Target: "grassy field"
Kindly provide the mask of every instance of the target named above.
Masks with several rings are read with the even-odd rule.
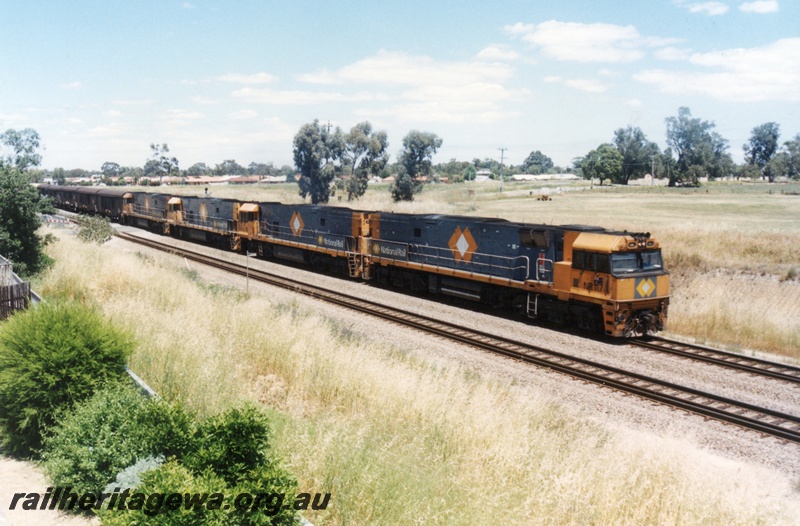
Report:
[[[663,242],[666,263],[672,274],[673,295],[669,323],[669,332],[734,349],[758,349],[800,359],[800,194],[800,184],[711,183],[699,188],[673,189],[658,187],[591,187],[585,182],[560,184],[505,183],[503,192],[493,183],[481,184],[437,185],[428,187],[411,203],[392,203],[386,186],[371,187],[364,198],[350,203],[333,198],[332,203],[368,210],[391,210],[399,212],[460,214],[505,218],[516,221],[553,224],[588,224],[637,232],[650,232]],[[284,202],[301,202],[295,184],[260,187],[209,187],[213,195],[248,200],[268,200]],[[195,187],[169,187],[165,191],[200,195],[204,189]],[[551,201],[538,201],[534,198],[544,187],[553,197]]]
[[[34,285],[47,298],[70,298],[99,305],[115,321],[134,332],[140,340],[130,366],[167,399],[182,401],[203,414],[214,413],[242,400],[258,401],[271,408],[278,428],[275,443],[304,490],[332,492],[332,507],[307,517],[315,524],[660,524],[768,524],[790,521],[778,498],[747,499],[748,494],[766,494],[745,479],[729,480],[717,470],[698,471],[695,464],[660,441],[625,439],[569,411],[545,396],[531,399],[529,391],[462,365],[443,366],[404,349],[365,343],[363,336],[340,329],[334,321],[290,303],[276,302],[257,292],[250,295],[205,281],[174,257],[125,252],[111,246],[88,245],[61,231],[58,241],[47,249],[58,263]]]

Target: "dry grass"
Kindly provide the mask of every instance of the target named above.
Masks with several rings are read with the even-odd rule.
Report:
[[[259,400],[276,410],[276,445],[305,490],[333,492],[332,507],[309,518],[316,524],[515,524],[550,523],[679,524],[696,523],[745,524],[790,522],[777,497],[747,500],[758,484],[709,470],[702,472],[681,454],[665,452],[665,444],[625,440],[548,399],[530,399],[530,391],[456,364],[444,367],[402,349],[369,345],[359,336],[337,327],[336,323],[289,304],[274,303],[257,292],[251,296],[202,281],[176,258],[127,254],[111,246],[86,246],[65,234],[49,251],[58,263],[36,286],[48,297],[77,297],[101,305],[109,316],[138,334],[140,343],[130,365],[165,397],[184,401],[202,413],[214,413],[242,399]]]

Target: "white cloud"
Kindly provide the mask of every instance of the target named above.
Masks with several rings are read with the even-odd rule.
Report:
[[[344,67],[334,74],[338,78],[348,83],[357,82],[390,85],[424,86],[428,85],[457,86],[478,82],[507,80],[512,74],[512,69],[506,64],[469,61],[455,62],[438,61],[426,56],[417,56],[380,50],[377,54]]]
[[[196,8],[196,6],[189,2],[185,2],[181,4],[184,9],[192,9]]]
[[[17,113],[18,114],[0,114],[0,129],[4,129],[7,127],[15,127],[16,123],[20,123],[28,121],[29,117],[25,115]]]
[[[552,83],[557,83],[575,89],[591,93],[600,93],[605,92],[609,89],[607,85],[595,80],[589,79],[567,79],[557,76],[548,76],[544,78],[545,82]]]
[[[690,4],[685,7],[692,13],[704,13],[709,16],[716,16],[726,14],[729,10],[729,6],[723,3],[716,1]]]
[[[78,81],[74,81],[72,82],[66,83],[59,86],[63,89],[67,89],[71,90],[78,89],[82,86],[82,83]]]
[[[151,104],[153,100],[147,99],[119,99],[112,101],[113,104],[127,106],[147,106]]]
[[[172,118],[177,118],[189,120],[194,120],[206,118],[204,114],[200,112],[178,109],[174,109],[172,110],[167,110],[167,115]]]
[[[336,84],[344,84],[344,80],[339,77],[336,72],[333,72],[327,69],[323,69],[316,72],[301,75],[297,75],[297,79],[302,82],[313,84],[331,85]]]
[[[181,127],[190,125],[194,126],[197,121],[205,119],[206,115],[200,112],[180,109],[172,109],[166,111],[166,115],[163,117],[163,121],[169,126],[174,127]]]
[[[797,88],[800,83],[800,62],[796,61],[800,53],[800,37],[779,40],[766,46],[745,49],[739,48],[707,53],[693,53],[688,62],[693,65],[707,68],[712,71],[699,72],[689,71],[645,70],[633,76],[637,81],[658,85],[663,92],[681,94],[702,94],[721,100],[743,102],[766,101],[783,101],[796,102],[800,101],[800,92]]]
[[[116,117],[120,117],[123,116],[123,113],[117,110],[111,110],[103,112],[103,116],[112,118]]]
[[[562,61],[621,63],[636,61],[644,57],[646,48],[664,46],[677,42],[677,39],[671,39],[642,36],[633,25],[624,26],[601,23],[588,24],[550,20],[536,25],[516,24],[505,28],[511,35],[522,35],[522,39],[540,49],[545,56]]]
[[[643,102],[636,98],[632,98],[634,99],[629,99],[626,104],[629,106],[634,108],[638,108],[643,106]]]
[[[357,115],[378,116],[390,116],[402,121],[431,122],[489,122],[517,115],[517,110],[508,111],[503,108],[505,103],[523,101],[530,97],[526,90],[510,90],[502,84],[513,76],[513,69],[507,64],[482,60],[458,61],[441,61],[428,57],[381,50],[375,54],[334,71],[322,70],[300,77],[306,82],[320,84],[374,87],[374,91],[357,93],[351,96],[334,93],[259,91],[243,89],[235,92],[236,96],[268,103],[307,104],[335,100],[367,103],[381,101],[381,108],[357,109]],[[478,58],[498,58],[501,54],[508,59],[517,55],[497,45]]]
[[[128,131],[115,123],[109,123],[111,124],[96,126],[88,129],[81,134],[89,138],[102,138],[106,139],[112,137],[118,137],[124,135]]]
[[[534,24],[530,24],[516,23],[516,24],[504,26],[504,31],[509,34],[513,36],[522,36],[531,32],[534,30]]]
[[[243,84],[265,84],[274,82],[277,78],[267,73],[262,72],[248,75],[240,74],[228,74],[218,77],[217,80],[228,82]]]
[[[778,12],[779,10],[779,6],[777,0],[759,0],[755,1],[742,3],[739,7],[740,11],[751,13],[764,14]]]
[[[321,92],[302,90],[284,90],[258,89],[249,87],[245,87],[235,91],[231,94],[235,97],[249,102],[274,105],[307,105],[318,104],[328,102],[351,102],[367,100],[371,100],[374,98],[370,94],[364,93],[350,95],[334,92]]]
[[[247,109],[227,114],[232,118],[235,119],[249,119],[254,118],[258,116],[258,112],[254,110]]]
[[[483,49],[477,54],[477,58],[483,60],[496,60],[513,61],[519,59],[520,55],[515,51],[504,46],[492,45]]]
[[[189,99],[194,103],[202,105],[214,105],[219,103],[219,100],[209,98],[201,96],[193,96]]]
[[[664,48],[655,51],[654,56],[660,59],[670,61],[688,60],[691,55],[691,49],[668,46]]]

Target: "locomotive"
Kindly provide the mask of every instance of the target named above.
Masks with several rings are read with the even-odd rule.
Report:
[[[105,188],[39,185],[40,193],[51,197],[55,206],[69,211],[103,215],[114,221],[182,239],[220,246],[233,251],[256,251],[259,257],[289,261],[367,281],[514,310],[530,318],[540,319],[617,337],[629,337],[663,330],[667,319],[670,289],[669,272],[664,268],[659,241],[647,233],[633,233],[583,225],[552,225],[520,223],[500,219],[434,214],[406,214],[304,204],[288,204],[129,191]]]

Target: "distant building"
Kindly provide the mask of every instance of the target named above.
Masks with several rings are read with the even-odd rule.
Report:
[[[251,184],[255,184],[259,182],[260,178],[259,176],[239,176],[235,177],[228,178],[228,183],[234,185]]]
[[[287,182],[287,176],[265,176],[258,182],[261,184],[274,184],[283,183]]]
[[[227,184],[228,180],[231,176],[186,176],[186,185],[220,185]]]
[[[566,173],[559,174],[540,174],[536,175],[530,174],[515,174],[510,177],[514,181],[551,181],[556,180],[561,181],[580,180],[580,177],[574,174]]]

